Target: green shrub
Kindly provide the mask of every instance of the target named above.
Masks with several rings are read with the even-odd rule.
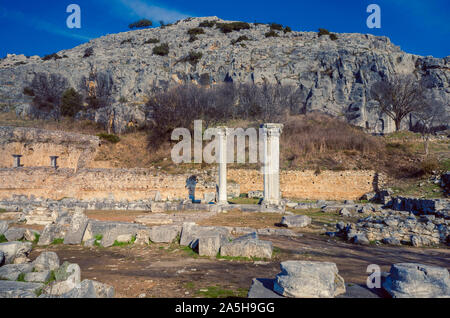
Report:
[[[187,56],[181,59],[180,58],[180,62],[188,62],[192,65],[196,65],[201,59],[203,55],[201,52],[199,52],[191,51]]]
[[[270,29],[273,30],[281,31],[283,30],[283,26],[280,24],[275,23],[271,23],[270,25]]]
[[[339,39],[338,38],[336,34],[330,34],[330,36],[329,36],[331,40],[335,41],[335,40]]]
[[[138,28],[142,28],[151,27],[153,24],[153,22],[147,19],[142,19],[140,20],[130,24],[129,27],[131,29]]]
[[[199,28],[193,28],[188,30],[188,35],[196,35],[205,34],[204,29],[197,27]]]
[[[330,35],[330,33],[327,29],[319,28],[318,36],[321,37],[319,36],[326,35]]]
[[[23,273],[20,273],[17,279],[18,282],[25,282],[25,275],[27,274]]]
[[[128,101],[126,97],[122,96],[119,98],[119,103],[127,103]]]
[[[167,56],[169,54],[170,48],[169,50],[169,45],[166,43],[164,43],[160,45],[153,48],[153,54],[161,56]]]
[[[198,40],[198,37],[195,35],[191,35],[189,39],[190,44],[191,43],[194,42]]]
[[[245,22],[232,22],[230,23],[218,23],[216,24],[219,29],[224,33],[230,33],[234,31],[240,31],[246,29],[251,29],[250,24],[249,24]]]
[[[54,241],[50,244],[55,245],[60,245],[64,243],[64,239],[63,238],[60,238],[53,240]]]
[[[8,241],[5,236],[4,234],[0,234],[0,243],[3,243],[8,242]]]
[[[208,20],[201,22],[199,25],[199,27],[203,27],[203,28],[207,27],[210,28],[215,26],[216,24],[216,22],[214,21],[209,21]]]
[[[286,26],[283,31],[285,32],[283,33],[287,33],[292,32],[292,29],[288,26]]]
[[[69,88],[63,93],[61,101],[61,114],[62,116],[73,117],[82,109],[82,104],[83,100],[81,95],[74,89],[73,88]]]
[[[34,90],[32,88],[28,87],[24,87],[23,91],[24,95],[25,95],[33,97],[35,96]]]
[[[96,135],[103,140],[107,141],[111,143],[116,143],[120,142],[120,137],[119,137],[115,135],[103,133],[98,134]]]
[[[234,45],[240,42],[244,41],[248,41],[251,39],[246,36],[241,36],[235,40],[234,39],[231,43]]]
[[[265,36],[266,38],[273,37],[278,37],[278,34],[273,30],[270,31],[266,33],[265,32]]]
[[[155,38],[151,38],[147,40],[143,43],[146,44],[155,44],[160,42],[160,40]]]
[[[40,234],[36,233],[35,234],[35,239],[33,241],[34,244],[37,244],[38,243],[40,238]]]

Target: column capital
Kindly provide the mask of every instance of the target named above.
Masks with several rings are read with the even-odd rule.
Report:
[[[216,129],[216,133],[219,135],[221,135],[225,136],[229,135],[229,128],[224,126],[220,126],[215,128]]]
[[[282,133],[284,126],[283,124],[271,123],[267,123],[260,126],[266,131],[269,136],[278,136]]]

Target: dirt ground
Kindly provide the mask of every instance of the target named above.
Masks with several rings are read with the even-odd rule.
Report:
[[[31,256],[32,260],[45,250],[54,251],[59,255],[61,262],[67,261],[79,264],[82,271],[82,279],[91,279],[112,285],[116,291],[116,297],[162,297],[175,298],[208,297],[245,297],[253,278],[274,278],[279,271],[280,262],[287,260],[303,260],[335,262],[346,283],[365,284],[367,265],[378,264],[383,271],[388,271],[391,264],[402,262],[416,262],[450,268],[450,250],[446,248],[419,248],[375,246],[359,246],[313,234],[306,234],[301,238],[260,237],[273,242],[275,249],[274,259],[268,262],[240,261],[201,257],[185,248],[176,245],[152,244],[148,247],[132,246],[107,248],[55,245],[44,248],[34,248]]]

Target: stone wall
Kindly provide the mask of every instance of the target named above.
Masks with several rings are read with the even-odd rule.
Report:
[[[60,200],[64,198],[74,198],[82,200],[108,199],[118,201],[127,200],[132,201],[146,199],[153,199],[159,190],[162,199],[187,199],[186,179],[193,174],[170,175],[146,169],[81,169],[76,172],[72,169],[32,168],[19,168],[17,169],[0,169],[0,199],[7,199],[15,195],[24,195],[55,200]],[[199,179],[196,193],[198,197],[202,197],[205,192],[215,192],[215,181],[205,173],[195,173]]]
[[[40,167],[36,168],[0,168],[0,199],[9,199],[14,195],[23,195],[56,200],[67,198],[73,198],[83,200],[108,199],[116,201],[129,200],[129,201],[154,199],[158,191],[162,199],[185,199],[189,196],[186,187],[186,179],[193,175],[198,176],[198,183],[196,191],[196,198],[202,198],[204,193],[216,193],[217,172],[192,171],[188,173],[177,175],[171,175],[150,169],[81,169],[77,171],[68,168],[56,169]],[[319,175],[315,175],[313,171],[282,171],[281,176],[281,186],[283,197],[291,198],[336,200],[357,199],[365,193],[373,190],[374,172],[368,171],[323,172]],[[254,190],[263,190],[263,176],[257,170],[240,170],[230,169],[228,173],[229,185],[228,193],[236,195]]]
[[[287,198],[308,199],[317,200],[321,199],[326,200],[353,200],[358,199],[366,193],[373,191],[377,186],[382,187],[382,177],[378,175],[375,171],[324,171],[317,175],[314,171],[282,171],[280,174],[281,189],[283,197]],[[263,175],[257,170],[230,169],[228,173],[228,179],[237,182],[240,186],[241,192],[245,193],[256,190],[263,190]]]
[[[97,150],[100,145],[100,139],[95,136],[64,132],[30,128],[10,127],[0,127],[0,168],[9,168],[13,166],[13,154],[22,155],[21,164],[25,167],[50,167],[50,156],[59,156],[57,163],[59,167],[66,168],[79,169],[86,166],[95,156]]]

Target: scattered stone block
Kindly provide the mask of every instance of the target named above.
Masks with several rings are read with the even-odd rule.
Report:
[[[10,224],[6,221],[0,221],[0,235],[4,234],[8,229],[9,225]]]
[[[115,240],[119,243],[126,243],[130,242],[133,238],[133,235],[131,234],[123,234],[116,237],[118,238]]]
[[[278,274],[274,285],[274,291],[283,296],[293,298],[332,298],[345,293],[345,284],[343,278],[339,276],[336,264],[327,262],[293,261],[281,262],[281,273]]]
[[[223,256],[237,257],[258,258],[271,258],[273,250],[272,242],[259,240],[258,238],[252,238],[248,236],[245,236],[224,244],[220,247],[220,255]]]
[[[209,236],[204,236],[199,238],[198,243],[198,252],[200,256],[206,256],[215,257],[219,252],[222,245],[228,242],[228,240],[226,236],[218,234],[219,235]]]
[[[339,215],[345,217],[350,217],[352,215],[348,209],[347,208],[343,208],[339,211]]]
[[[4,281],[0,280],[0,298],[36,298],[38,292],[42,289],[44,285],[39,283],[30,283],[11,281]]]
[[[173,223],[173,221],[168,214],[164,214],[163,213],[159,214],[150,214],[136,217],[135,222],[141,224],[149,226],[158,225],[168,225]]]
[[[162,213],[166,211],[167,209],[166,203],[164,202],[152,202],[151,205],[150,211],[153,213]]]
[[[351,237],[350,241],[355,244],[362,245],[369,245],[370,243],[370,242],[366,236],[367,235],[360,233],[358,233],[352,236]]]
[[[73,245],[77,245],[81,244],[83,236],[89,221],[88,217],[82,212],[78,212],[73,215],[72,218],[71,222],[64,239],[64,244]]]
[[[25,229],[23,228],[17,228],[11,227],[13,228],[9,228],[4,234],[4,235],[9,242],[18,241],[23,239],[24,237]]]
[[[111,247],[117,239],[118,236],[128,234],[135,236],[139,230],[146,229],[146,227],[139,224],[128,223],[122,222],[110,222],[98,221],[90,220],[87,227],[84,235],[82,241],[85,242],[98,236],[102,237],[100,244],[105,247]]]
[[[35,272],[31,272],[26,274],[24,278],[25,281],[28,282],[39,282],[43,283],[47,282],[50,279],[51,275],[51,271],[49,270],[45,270],[47,271]]]
[[[0,246],[0,252],[4,253],[5,260],[5,264],[11,264],[14,262],[15,258],[23,257],[27,257],[31,251],[32,247],[32,243],[28,242],[10,242],[6,243],[1,243]]]
[[[51,211],[47,208],[40,207],[30,212],[25,216],[26,222],[29,225],[43,225],[45,226],[49,224],[53,224],[54,218]]]
[[[0,280],[7,280],[16,281],[21,274],[25,274],[31,272],[33,268],[31,264],[10,264],[0,267]]]
[[[150,230],[139,230],[137,233],[135,242],[134,243],[134,244],[139,245],[148,245],[150,242]]]
[[[384,238],[382,241],[383,243],[387,245],[400,246],[401,244],[400,240],[394,237],[390,237],[388,238]]]
[[[172,243],[177,238],[181,231],[181,227],[179,226],[174,226],[166,225],[164,226],[160,226],[152,227],[149,232],[150,238],[151,241],[155,243]]]
[[[450,297],[450,279],[448,270],[445,268],[414,263],[399,263],[391,266],[390,273],[383,284],[383,288],[394,298],[427,298]]]
[[[54,295],[59,296],[69,292],[77,286],[81,281],[81,270],[78,264],[67,264],[67,267],[61,270],[55,272],[56,281],[50,284],[44,289],[44,293],[50,295]],[[67,277],[64,281],[57,280],[62,278]]]
[[[40,237],[40,232],[32,229],[26,229],[24,233],[24,239],[27,241],[35,241],[35,240],[38,234]]]
[[[306,227],[311,224],[312,220],[310,217],[303,215],[290,215],[286,216],[283,216],[282,219],[281,224],[288,227],[293,228],[301,228]]]
[[[275,298],[284,298],[284,297],[278,294],[273,291],[274,287],[274,284],[275,280],[271,279],[260,279],[257,278],[253,279],[252,284],[248,293],[248,298],[270,299]]]
[[[58,224],[50,224],[46,225],[40,237],[38,244],[38,246],[44,246],[52,244],[54,240],[58,239],[62,239],[66,236],[67,229],[64,225]]]
[[[33,266],[35,270],[39,272],[42,271],[50,270],[54,270],[58,269],[60,265],[60,261],[58,255],[54,252],[42,252],[36,259],[33,263]]]
[[[61,295],[60,298],[114,298],[114,288],[111,286],[94,281],[90,280],[83,280],[81,283],[76,285],[73,289],[68,292]]]
[[[207,237],[219,235],[222,235],[230,239],[229,231],[227,228],[221,227],[205,227],[199,226],[192,222],[188,222],[183,224],[180,241],[180,245],[185,246],[189,246],[193,249],[197,249],[198,240],[202,237]]]

